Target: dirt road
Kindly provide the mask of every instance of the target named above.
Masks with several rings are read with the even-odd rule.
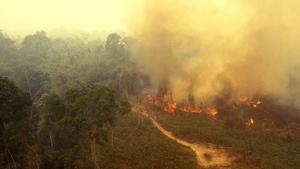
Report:
[[[199,165],[202,167],[207,167],[216,166],[223,167],[230,166],[230,165],[234,158],[229,156],[223,148],[217,148],[216,146],[212,145],[202,145],[198,144],[190,143],[174,136],[171,132],[165,129],[151,116],[141,107],[135,107],[133,110],[138,113],[140,113],[151,121],[156,128],[163,134],[170,139],[176,141],[177,143],[190,148],[195,154]]]

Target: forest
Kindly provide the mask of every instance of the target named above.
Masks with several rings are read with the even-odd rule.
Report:
[[[9,0],[1,2],[0,8],[0,169],[300,169],[300,19],[300,1],[294,0],[283,1],[279,0],[152,0],[89,0],[83,1],[61,0]]]
[[[147,85],[147,78],[138,73],[136,65],[130,59],[130,55],[127,49],[132,41],[130,37],[122,37],[115,33],[108,35],[107,39],[88,42],[81,39],[70,38],[66,39],[50,39],[43,30],[30,35],[26,36],[22,42],[16,42],[1,32],[0,36],[1,76],[1,150],[1,168],[79,168],[88,168],[96,163],[96,144],[100,144],[107,140],[107,130],[113,127],[116,120],[130,111],[131,107],[128,101],[128,97],[134,94],[143,86]]]

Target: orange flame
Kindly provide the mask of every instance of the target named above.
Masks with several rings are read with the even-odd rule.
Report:
[[[253,108],[257,108],[259,104],[260,106],[262,103],[259,99],[252,105]]]
[[[167,112],[171,112],[169,113],[175,112],[175,111],[177,107],[177,106],[176,102],[173,102],[169,103],[165,103],[163,107],[164,111]]]
[[[247,97],[242,97],[244,98],[240,98],[239,101],[242,103],[246,103],[247,102],[249,98]]]
[[[166,95],[164,95],[163,98],[163,108],[165,112],[171,112],[169,113],[175,112],[175,111],[177,107],[177,106],[176,102],[173,101],[171,97],[172,96]]]
[[[252,126],[253,124],[254,126],[254,122],[255,122],[253,118],[250,118],[248,122],[247,123],[248,127]]]
[[[208,114],[214,116],[216,116],[218,114],[218,110],[217,110],[216,106],[211,106],[213,107],[209,107],[207,110]]]
[[[178,108],[182,111],[184,112],[195,113],[199,113],[203,111],[200,109],[198,109],[194,107],[187,105],[182,106],[184,107]]]
[[[262,104],[262,102],[258,99],[256,103],[258,105]]]
[[[147,96],[147,100],[149,104],[153,105],[159,108],[162,108],[164,112],[172,113],[176,111],[177,110],[179,110],[183,112],[192,113],[199,113],[203,112],[203,110],[194,106],[193,106],[186,104],[178,106],[176,102],[174,101],[173,101],[171,93],[170,95],[166,94],[160,99],[149,94]],[[218,113],[216,106],[212,106],[208,108],[207,108],[205,112],[209,115],[214,116],[216,116]]]
[[[262,104],[262,101],[259,99],[255,101],[254,101],[250,99],[248,98],[250,97],[243,97],[239,99],[240,103],[242,103],[246,104],[251,107],[253,108],[257,108],[259,104],[260,106]]]

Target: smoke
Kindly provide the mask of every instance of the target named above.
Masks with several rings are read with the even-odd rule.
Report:
[[[230,92],[231,98],[271,95],[280,98],[281,102],[300,106],[300,17],[300,2],[296,0],[282,1],[278,0],[194,0],[164,0],[144,1],[141,11],[136,11],[130,16],[129,32],[139,40],[133,50],[134,57],[141,68],[145,73],[149,74],[154,85],[158,87],[162,83],[167,83],[176,100],[185,100],[192,93],[197,101],[203,99],[208,100],[225,92]]]

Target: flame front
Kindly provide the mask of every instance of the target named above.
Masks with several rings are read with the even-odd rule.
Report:
[[[201,113],[203,111],[200,109],[198,109],[192,106],[186,105],[184,105],[180,108],[178,109],[183,112],[197,113]]]
[[[171,93],[167,94],[164,94],[162,98],[162,99],[158,97],[155,97],[149,94],[147,96],[148,103],[156,107],[161,108],[165,111],[164,112],[172,113],[176,111],[177,110],[182,112],[193,113],[200,113],[204,112],[211,116],[216,116],[218,113],[216,106],[212,106],[205,108],[202,109],[192,105],[188,104],[178,104],[173,100],[172,95]]]
[[[177,107],[177,106],[176,102],[174,102],[171,96],[171,94],[167,95],[166,93],[163,97],[163,108],[165,112],[169,112],[170,113],[175,112],[175,111]]]
[[[256,108],[263,103],[262,102],[260,99],[258,99],[255,101],[253,100],[248,97],[243,97],[239,99],[239,101],[241,104],[245,104],[253,108]]]
[[[169,113],[173,113],[177,111],[179,112],[194,113],[199,113],[207,114],[207,115],[216,119],[217,115],[220,113],[216,104],[215,104],[208,106],[203,104],[199,107],[195,106],[193,101],[189,102],[187,101],[184,103],[176,103],[173,99],[171,91],[170,93],[159,96],[154,96],[150,94],[147,94],[147,98],[149,105],[151,105],[163,110],[165,112]],[[262,105],[263,101],[262,100],[258,98],[243,97],[237,100],[240,105],[245,105],[249,107],[250,108],[255,109]],[[255,120],[253,117],[249,117],[245,122],[246,126],[250,128],[250,127],[254,126],[255,122]]]

